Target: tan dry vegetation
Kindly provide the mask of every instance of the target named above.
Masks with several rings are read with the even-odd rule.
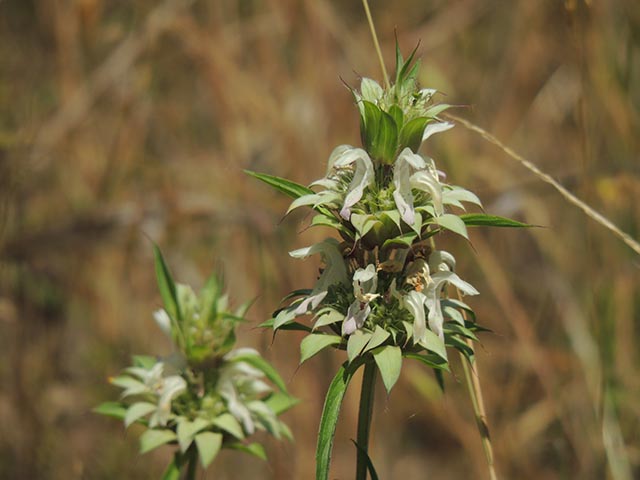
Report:
[[[325,391],[341,357],[329,351],[297,370],[298,338],[254,330],[292,287],[310,286],[317,264],[291,260],[285,252],[321,238],[327,232],[305,231],[302,213],[281,221],[288,202],[242,173],[246,167],[308,183],[322,175],[329,152],[338,143],[358,143],[357,113],[340,79],[357,85],[359,75],[380,76],[360,2],[317,0],[139,0],[3,0],[0,5],[0,365],[0,477],[16,479],[65,479],[158,478],[169,451],[137,457],[135,429],[123,435],[121,424],[90,414],[91,407],[116,394],[105,380],[125,365],[131,353],[168,352],[169,346],[153,324],[150,313],[159,306],[148,236],[161,244],[178,280],[199,285],[213,267],[221,268],[237,302],[257,295],[251,325],[241,329],[240,342],[258,347],[278,366],[302,404],[286,416],[298,441],[294,444],[269,443],[268,464],[226,452],[206,477],[220,479],[259,478],[312,479],[316,431]],[[524,231],[472,231],[473,248],[451,237],[438,240],[458,256],[459,269],[483,294],[471,300],[481,322],[496,332],[484,335],[478,356],[499,473],[504,478],[629,480],[640,476],[640,380],[637,374],[640,309],[639,256],[480,136],[460,126],[426,146],[451,181],[477,192],[489,211],[547,227]],[[392,65],[395,27],[405,51],[421,40],[423,84],[447,92],[447,102],[470,106],[455,112],[492,132],[637,239],[640,235],[640,4],[631,0],[588,1],[371,1],[387,64]],[[485,478],[485,462],[458,364],[442,396],[430,372],[408,362],[390,398],[379,392],[374,422],[373,453],[381,478]],[[335,445],[334,478],[350,478],[353,470],[357,387],[348,394]]]

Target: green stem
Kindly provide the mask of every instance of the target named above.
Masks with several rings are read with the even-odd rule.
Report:
[[[196,480],[196,476],[198,456],[197,451],[193,446],[186,453],[188,460],[187,468],[185,478],[184,480]]]
[[[385,85],[387,89],[390,89],[390,85],[389,78],[384,62],[375,27],[371,14],[368,2],[368,0],[362,0],[363,5],[371,33],[374,45],[380,64],[383,75]]]
[[[367,476],[367,456],[374,400],[377,368],[375,362],[370,362],[365,365],[362,384],[358,418],[357,437],[357,443],[359,447],[357,454],[357,459],[356,480],[366,480]]]

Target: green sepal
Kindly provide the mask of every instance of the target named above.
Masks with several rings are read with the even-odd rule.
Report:
[[[342,341],[342,337],[336,335],[320,334],[312,334],[305,337],[300,344],[300,364],[301,364],[321,351],[326,348],[333,345],[339,345]]]
[[[402,364],[402,352],[400,348],[401,347],[388,345],[387,346],[379,347],[373,350],[372,353],[381,375],[383,382],[388,393],[389,393],[397,381],[400,375]]]
[[[164,430],[148,429],[140,436],[140,453],[143,454],[168,443],[175,441],[177,438],[175,433],[170,430]]]

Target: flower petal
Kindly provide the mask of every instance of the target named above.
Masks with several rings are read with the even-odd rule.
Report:
[[[366,319],[371,312],[371,308],[368,303],[363,303],[356,300],[356,301],[351,304],[342,325],[342,336],[350,335],[363,326]]]
[[[404,305],[414,318],[413,327],[413,343],[416,344],[422,340],[425,334],[426,330],[425,312],[424,307],[426,299],[425,295],[412,289],[403,299]]]
[[[432,123],[427,126],[424,131],[422,141],[426,141],[429,137],[437,133],[440,133],[448,130],[454,127],[456,125],[450,122],[438,122],[436,123]]]

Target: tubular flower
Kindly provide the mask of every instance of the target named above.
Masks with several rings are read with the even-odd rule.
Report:
[[[395,189],[393,195],[397,207],[402,219],[409,225],[413,225],[415,221],[414,200],[412,189],[420,190],[429,194],[433,203],[435,214],[440,216],[443,212],[442,193],[442,187],[438,179],[438,174],[432,159],[426,160],[421,156],[412,152],[409,148],[405,148],[398,157],[394,165],[394,174],[393,181]]]
[[[317,307],[327,295],[329,287],[336,284],[348,284],[346,265],[339,249],[338,241],[332,238],[328,238],[322,242],[303,248],[289,252],[290,256],[294,258],[304,259],[314,254],[319,253],[326,267],[317,281],[315,286],[311,293],[299,304],[295,310],[295,315],[302,315],[317,308]]]
[[[354,302],[350,305],[346,316],[342,325],[342,336],[349,335],[361,328],[371,311],[370,302],[381,295],[376,293],[377,289],[378,281],[376,270],[374,264],[369,264],[366,269],[357,269],[353,276],[353,291],[355,298]]]
[[[372,161],[365,150],[347,145],[341,145],[336,147],[330,156],[326,176],[312,183],[311,187],[318,186],[326,189],[316,193],[303,195],[292,202],[287,213],[301,206],[310,205],[314,207],[326,205],[339,208],[341,217],[348,221],[351,214],[351,208],[360,201],[366,188],[373,184],[375,179]]]

